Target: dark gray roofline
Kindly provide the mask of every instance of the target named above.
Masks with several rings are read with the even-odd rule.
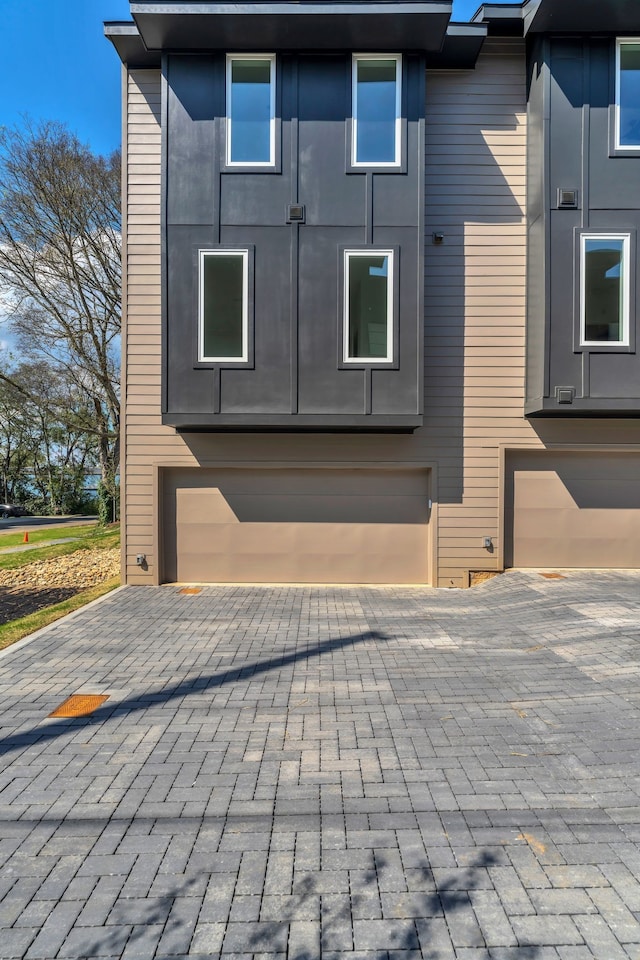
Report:
[[[487,24],[456,23],[450,22],[447,29],[442,48],[427,55],[427,67],[431,69],[473,69],[488,32]],[[131,67],[160,67],[160,54],[155,51],[147,51],[135,23],[131,21],[111,21],[104,24],[104,34],[113,44],[121,59]]]
[[[525,33],[600,33],[619,34],[640,32],[640,0],[579,0],[579,3],[574,0],[530,0],[525,9]]]
[[[493,36],[522,36],[524,31],[524,13],[526,2],[500,4],[488,3],[481,5],[471,19],[471,23],[483,23],[487,24],[489,34]]]
[[[523,3],[482,3],[471,19],[471,23],[488,23],[490,36],[526,35],[530,33],[584,33],[635,34],[640,33],[640,0],[523,0]]]
[[[507,35],[511,33],[561,33],[584,34],[604,33],[613,34],[640,34],[640,0],[570,0],[523,0],[523,3],[484,3],[472,17],[472,22],[488,22],[490,35]]]
[[[155,3],[135,0],[131,4],[131,12],[147,50],[205,51],[210,50],[314,49],[319,50],[344,49],[380,50],[399,49],[424,51],[441,49],[452,10],[452,0],[318,0],[243,0],[214,0],[195,2],[165,0]]]
[[[472,69],[475,65],[488,31],[487,23],[464,23],[448,22],[444,35],[435,30],[431,41],[433,48],[427,54],[427,66],[433,69]],[[158,66],[160,62],[160,52],[146,48],[136,22],[129,21],[114,21],[105,23],[105,35],[114,45],[122,60],[132,66]],[[220,16],[232,8],[235,13],[239,7],[223,2],[186,4],[180,0],[166,0],[152,5],[145,2],[132,3],[132,9],[137,11],[141,8],[148,10],[153,6],[154,11],[171,6],[172,11],[199,10],[205,5],[210,12],[214,8]],[[398,14],[412,9],[424,12],[425,4],[420,0],[410,5],[392,0],[391,16],[397,20]],[[452,3],[428,2],[427,18],[437,10],[440,28],[443,13],[450,17]],[[385,13],[389,8],[388,0],[358,4],[357,10],[367,9]],[[331,3],[329,8],[334,12],[353,9],[353,3],[349,0]],[[264,13],[284,6],[284,3],[257,0]],[[389,22],[387,21],[384,37],[384,48],[389,49]],[[319,4],[306,2],[298,5],[307,11],[313,10]],[[358,47],[363,48],[361,31],[362,23],[359,19]],[[254,10],[257,4],[250,1],[243,5],[245,10]],[[247,20],[243,19],[241,24],[245,38]],[[415,47],[416,39],[408,42],[406,48]],[[238,49],[238,38],[234,37],[233,49]],[[213,48],[222,46],[219,37]],[[419,37],[417,42],[422,49],[425,45]],[[332,35],[331,44],[336,47],[336,38]],[[435,46],[436,35],[439,39],[439,47]],[[282,49],[281,40],[275,47]],[[267,41],[261,36],[262,46]],[[413,20],[412,26],[419,25]]]
[[[257,5],[268,9],[278,5],[277,0],[247,0],[237,3],[230,2],[226,3],[222,0],[199,0],[199,2],[184,2],[184,0],[161,0],[161,2],[150,2],[150,0],[130,0],[131,12],[134,18],[139,14],[203,15],[210,16],[217,16],[222,8],[232,6],[242,12],[248,12]],[[413,0],[428,8],[431,14],[451,14],[452,0]],[[337,8],[351,6],[351,0],[333,0],[327,5]],[[371,7],[381,4],[385,4],[386,0],[370,0],[362,5]],[[306,0],[302,7],[313,6],[313,0]]]
[[[131,21],[106,21],[104,25],[104,34],[113,44],[122,62],[133,68],[155,68],[161,66],[161,57],[159,53],[147,51],[135,23]]]
[[[575,0],[523,0],[519,2],[481,4],[469,24],[450,23],[451,0],[262,0],[191,0],[131,0],[131,10],[135,20],[106,22],[104,31],[123,61],[134,67],[157,67],[162,49],[202,51],[210,49],[314,49],[425,50],[430,68],[466,69],[474,66],[485,36],[521,36],[539,32],[640,34],[640,0],[581,0],[577,13]]]
[[[473,69],[475,65],[487,35],[488,29],[486,24],[450,23],[447,29],[443,46],[441,51],[427,54],[427,69]]]

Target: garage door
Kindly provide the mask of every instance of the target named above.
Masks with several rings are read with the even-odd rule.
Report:
[[[506,564],[514,567],[640,568],[640,456],[636,454],[552,453],[551,452],[510,454],[507,463],[506,517]]]
[[[429,581],[428,550],[428,470],[327,469],[196,469],[166,470],[162,477],[164,582],[239,582],[424,583]]]

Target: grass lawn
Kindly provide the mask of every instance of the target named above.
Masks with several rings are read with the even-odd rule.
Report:
[[[72,528],[71,536],[75,538],[73,542],[47,546],[48,540],[61,538],[61,528],[56,529],[57,536],[53,536],[53,531],[43,531],[39,534],[29,535],[29,542],[34,544],[42,542],[42,546],[38,545],[31,549],[16,553],[0,554],[0,569],[4,570],[20,568],[39,560],[68,555],[79,550],[91,550],[118,546],[120,541],[119,526],[115,525],[103,528],[92,525]],[[4,547],[22,544],[22,534],[12,534],[5,537],[0,537],[0,550]],[[17,538],[16,543],[12,544],[5,541],[11,538]],[[36,536],[41,536],[43,541],[36,541]]]
[[[37,561],[70,555],[82,551],[93,551],[118,547],[120,543],[120,532],[118,523],[104,528],[92,524],[69,528],[46,529],[29,534],[29,542],[34,544],[33,548],[18,553],[0,554],[0,570],[19,569]],[[111,591],[120,585],[120,578],[116,577],[87,588],[63,601],[0,625],[0,650],[54,621]],[[22,534],[0,535],[0,547],[22,544]],[[75,538],[73,542],[48,546],[50,539],[57,539],[70,534]],[[28,584],[28,573],[24,575]]]
[[[97,524],[89,524],[76,526],[66,525],[55,527],[34,528],[28,530],[29,542],[33,544],[69,537],[77,537],[82,538],[96,531]],[[2,531],[0,535],[0,549],[21,545],[24,537],[23,531],[13,533]]]

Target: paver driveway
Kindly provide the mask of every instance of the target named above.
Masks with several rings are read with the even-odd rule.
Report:
[[[210,957],[368,960],[430,958],[562,960],[640,958],[640,574],[571,572],[565,579],[547,580],[533,572],[513,572],[468,592],[398,588],[286,588],[206,587],[197,595],[182,595],[176,587],[127,589],[53,628],[0,660],[3,764],[0,786],[0,954],[1,958]],[[72,693],[108,693],[111,698],[88,719],[50,720],[47,714]]]

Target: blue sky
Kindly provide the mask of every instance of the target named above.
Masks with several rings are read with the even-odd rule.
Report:
[[[97,152],[108,153],[120,145],[120,79],[119,62],[114,50],[102,35],[102,22],[106,20],[129,19],[129,0],[0,0],[2,36],[2,55],[0,59],[0,125],[20,123],[21,115],[27,114],[33,118],[63,121]],[[454,0],[454,20],[468,20],[481,0]]]

